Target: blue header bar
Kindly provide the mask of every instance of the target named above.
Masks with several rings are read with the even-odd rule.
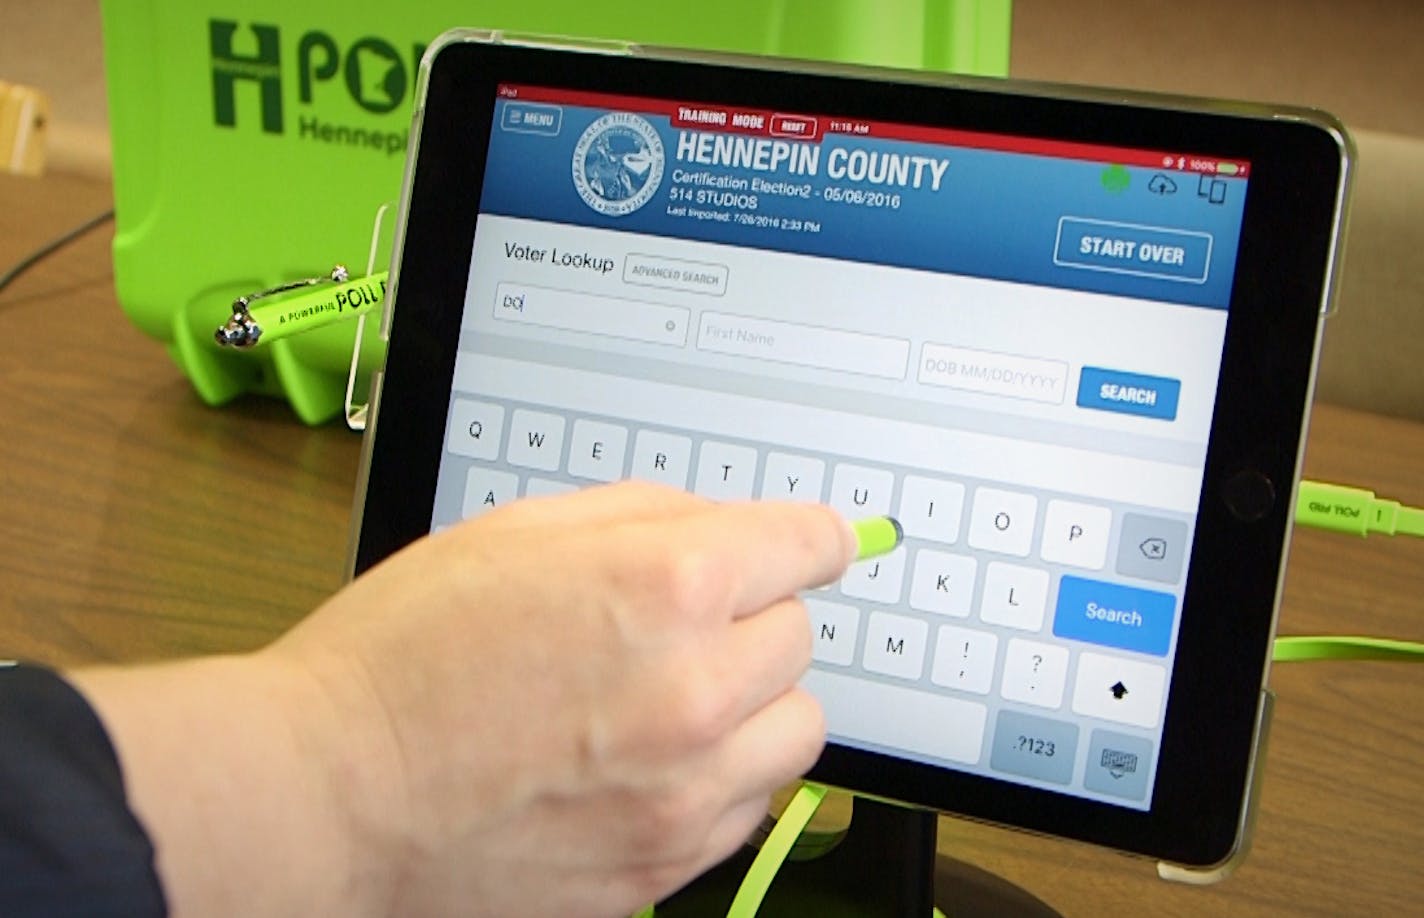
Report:
[[[500,98],[497,102],[482,199],[482,212],[596,227],[1225,309],[1229,304],[1247,181],[1242,178],[1174,171],[1169,156],[1161,168],[829,132],[813,118],[773,115],[768,131],[735,133],[724,124],[680,126],[667,114]]]

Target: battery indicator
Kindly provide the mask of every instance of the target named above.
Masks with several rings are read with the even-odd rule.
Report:
[[[1216,172],[1220,175],[1236,175],[1240,172],[1240,168],[1236,163],[1218,162]]]

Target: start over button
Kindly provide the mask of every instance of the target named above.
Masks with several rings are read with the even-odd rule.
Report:
[[[1213,238],[1207,233],[1065,216],[1060,218],[1053,261],[1059,266],[1103,271],[1192,283],[1204,283],[1207,278]]]

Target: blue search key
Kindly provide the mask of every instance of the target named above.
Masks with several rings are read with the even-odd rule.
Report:
[[[1181,385],[1178,380],[1117,370],[1084,366],[1081,371],[1076,403],[1078,407],[1109,411],[1169,421],[1176,418]]]
[[[1169,647],[1177,600],[1170,594],[1066,575],[1061,578],[1052,633],[1059,637],[1136,652],[1165,656]]]

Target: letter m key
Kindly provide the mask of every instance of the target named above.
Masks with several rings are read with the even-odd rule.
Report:
[[[249,56],[239,56],[233,52],[233,36],[239,26],[235,21],[209,20],[212,79],[215,124],[230,127],[236,126],[235,90],[238,80],[251,80],[258,84],[262,109],[262,128],[265,133],[283,133],[283,118],[279,36],[277,27],[270,25],[252,25],[251,30],[257,41],[256,53]]]

